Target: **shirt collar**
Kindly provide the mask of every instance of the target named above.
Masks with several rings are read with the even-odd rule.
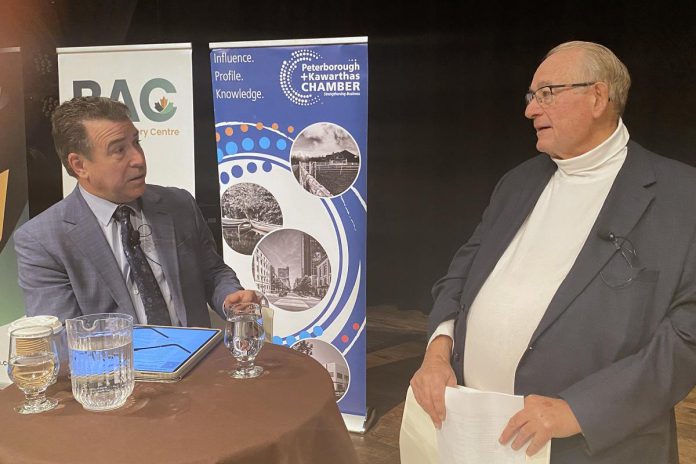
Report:
[[[616,130],[603,142],[591,150],[585,153],[575,157],[567,159],[552,159],[557,165],[562,174],[571,175],[584,175],[596,172],[606,165],[608,161],[613,160],[627,145],[629,138],[629,133],[620,117]]]
[[[107,227],[113,219],[113,215],[119,204],[114,203],[90,193],[78,184],[78,187],[82,195],[90,209],[96,217],[102,227]],[[141,218],[141,209],[139,205],[139,201],[135,200],[126,204],[133,210],[136,217]]]

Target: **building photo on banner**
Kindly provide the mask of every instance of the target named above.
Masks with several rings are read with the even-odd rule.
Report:
[[[256,42],[210,43],[210,54],[224,255],[225,261],[234,267],[243,286],[263,292],[274,312],[273,342],[307,354],[319,362],[331,376],[337,403],[350,430],[365,431],[366,411],[365,275],[368,77],[367,37]]]
[[[61,102],[80,96],[101,96],[120,101],[128,106],[133,123],[139,130],[140,142],[147,156],[148,171],[147,178],[148,183],[183,188],[195,196],[192,68],[190,43],[166,44],[65,48],[58,48],[59,93]],[[76,181],[63,170],[63,196],[67,196],[75,187]]]

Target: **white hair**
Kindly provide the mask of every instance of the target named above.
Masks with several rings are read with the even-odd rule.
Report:
[[[544,59],[560,51],[570,49],[580,49],[584,51],[585,58],[584,65],[588,73],[587,79],[597,82],[603,82],[607,85],[609,93],[609,100],[613,103],[615,111],[619,117],[623,114],[626,104],[631,83],[631,79],[628,71],[626,67],[611,50],[604,46],[593,42],[575,41],[570,41],[559,45],[550,50],[546,55]]]

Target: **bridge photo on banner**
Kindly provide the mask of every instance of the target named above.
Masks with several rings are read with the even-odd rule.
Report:
[[[210,43],[212,80],[225,261],[236,270],[243,285],[263,292],[274,312],[273,341],[311,356],[323,365],[333,380],[336,400],[350,431],[364,431],[366,418],[365,381],[366,370],[365,317],[365,276],[368,76],[367,37],[354,38],[228,43]]]

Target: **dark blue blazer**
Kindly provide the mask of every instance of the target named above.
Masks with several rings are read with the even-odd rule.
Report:
[[[551,301],[518,366],[515,378],[515,394],[535,394],[562,398],[569,403],[584,433],[567,439],[552,440],[552,464],[599,463],[677,463],[676,436],[673,406],[687,395],[696,383],[696,168],[654,154],[629,141],[627,157],[577,259]],[[539,155],[507,173],[496,186],[482,220],[467,243],[458,250],[446,275],[433,286],[434,305],[429,322],[430,333],[444,320],[455,319],[455,336],[452,362],[460,384],[463,379],[462,365],[468,310],[481,287],[536,202],[557,167],[546,155]],[[611,233],[629,239],[638,255],[632,271],[607,235]],[[633,272],[633,279],[625,285],[609,285],[605,282],[622,282],[627,272]]]

